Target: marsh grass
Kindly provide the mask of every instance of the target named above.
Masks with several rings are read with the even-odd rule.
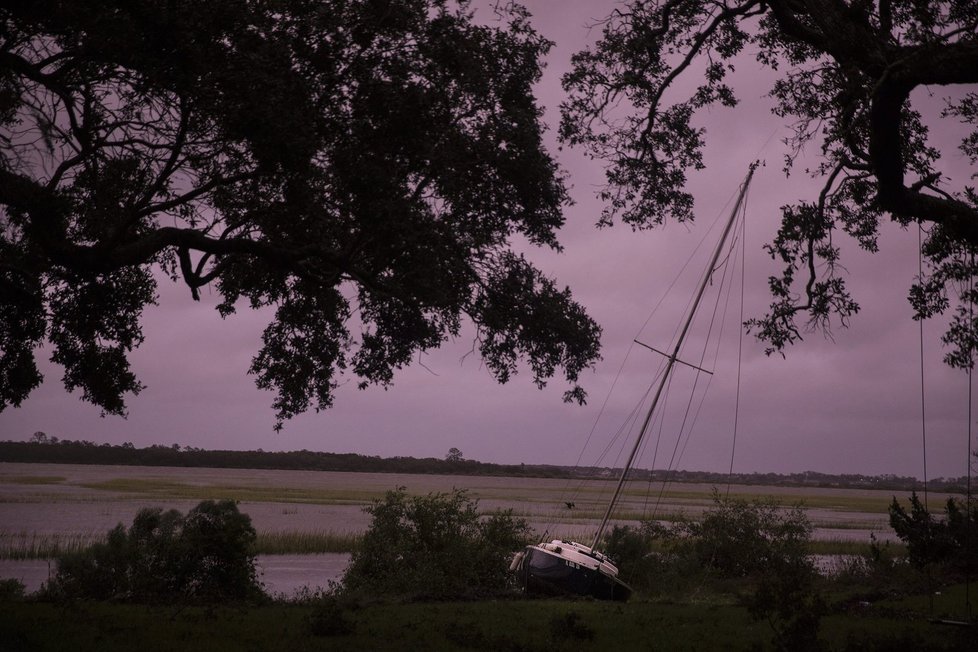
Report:
[[[826,555],[867,556],[871,554],[871,542],[842,539],[827,539],[809,540],[807,550],[809,554]],[[900,557],[906,557],[906,548],[901,544],[895,543],[888,546],[888,551],[891,556]]]
[[[762,501],[774,499],[788,505],[800,503],[807,508],[817,508],[849,512],[886,513],[894,492],[879,491],[868,495],[854,492],[872,490],[827,490],[821,491],[817,489],[791,488],[790,493],[779,491],[780,487],[772,487],[767,491],[756,491],[744,490],[744,486],[731,486],[731,496],[739,500]],[[623,492],[625,498],[644,499],[651,496],[657,501],[687,504],[691,507],[712,505],[712,486],[694,489],[684,488],[671,488],[661,489],[662,482],[658,480],[650,485],[636,482],[627,485]],[[581,487],[575,492],[580,495],[602,494],[608,492],[607,488],[597,485]],[[675,483],[671,486],[682,486]]]
[[[256,554],[270,555],[301,554],[351,553],[357,549],[361,540],[361,534],[339,533],[331,531],[294,531],[258,531],[254,548]]]
[[[34,476],[26,475],[8,476],[0,475],[0,484],[42,485],[49,484],[60,484],[68,478],[61,476]]]
[[[78,552],[97,542],[104,540],[104,533],[97,533],[81,534],[77,533],[63,534],[42,534],[21,532],[17,533],[0,532],[0,559],[19,560],[42,559],[51,559],[65,554]]]
[[[383,496],[383,491],[366,491],[357,489],[247,485],[197,484],[177,482],[155,479],[133,478],[115,478],[108,480],[78,485],[89,489],[151,496],[155,499],[236,500],[240,501],[343,505],[364,505]]]

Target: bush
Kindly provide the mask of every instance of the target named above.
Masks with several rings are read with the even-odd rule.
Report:
[[[705,513],[701,522],[688,525],[694,555],[702,565],[727,578],[760,576],[774,565],[790,564],[799,559],[805,559],[813,528],[800,505],[785,510],[774,500],[746,501],[721,497],[714,489],[714,510]]]
[[[713,491],[714,506],[698,523],[681,520],[669,526],[644,521],[640,528],[614,527],[605,540],[605,552],[621,566],[623,579],[637,589],[646,592],[673,593],[693,590],[712,580],[726,583],[729,588],[744,592],[746,605],[755,620],[766,620],[773,628],[775,649],[805,650],[818,648],[817,635],[821,617],[827,610],[817,590],[818,573],[806,554],[813,527],[800,505],[784,509],[775,501],[747,501],[725,498]]]
[[[348,612],[348,606],[335,595],[323,596],[318,600],[306,621],[309,632],[313,635],[319,637],[345,636],[355,632],[355,624],[350,618]]]
[[[906,544],[910,563],[919,569],[929,564],[946,564],[956,569],[974,568],[978,562],[978,502],[970,510],[952,497],[948,498],[944,508],[944,518],[935,520],[913,491],[910,499],[910,514],[906,511],[894,497],[889,508],[890,524],[897,536]]]
[[[13,578],[0,580],[0,602],[11,602],[23,600],[25,596],[25,585],[20,581]]]
[[[154,508],[140,510],[129,529],[120,524],[110,531],[105,542],[95,544],[80,552],[64,555],[58,559],[55,577],[47,588],[48,595],[99,600],[162,601],[191,601],[204,602],[247,599],[261,595],[252,550],[256,534],[248,516],[240,513],[234,501],[202,501],[184,517],[179,511]]]
[[[469,498],[463,490],[408,498],[404,488],[400,487],[365,509],[373,519],[350,563],[343,580],[344,591],[377,596],[441,599],[492,595],[505,590],[511,580],[507,571],[510,555],[528,542],[529,528],[524,519],[514,518],[510,511],[480,518],[475,500]]]

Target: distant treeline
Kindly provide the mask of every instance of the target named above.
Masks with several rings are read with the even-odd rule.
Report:
[[[159,466],[393,473],[502,476],[560,478],[617,478],[621,469],[533,464],[495,464],[466,459],[452,459],[397,457],[386,458],[348,453],[319,452],[306,450],[282,452],[223,450],[207,450],[191,447],[155,445],[139,449],[130,443],[116,445],[52,438],[40,441],[0,441],[0,462]],[[634,469],[631,476],[636,480],[723,484],[804,486],[879,489],[898,491],[920,490],[923,486],[916,478],[896,475],[871,476],[855,474],[840,475],[812,472],[786,474],[768,473],[722,473],[680,470],[673,471]],[[965,493],[967,477],[930,479],[928,485],[929,490],[956,493]]]

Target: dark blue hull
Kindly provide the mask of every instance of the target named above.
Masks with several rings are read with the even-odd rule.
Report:
[[[633,590],[616,577],[602,573],[598,570],[584,567],[555,554],[530,546],[525,549],[525,554],[519,570],[525,592],[532,595],[556,596],[561,595],[574,595],[604,600],[627,601]]]

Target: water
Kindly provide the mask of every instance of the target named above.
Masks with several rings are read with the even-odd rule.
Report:
[[[293,596],[305,586],[311,591],[328,588],[330,582],[338,582],[349,564],[350,553],[328,553],[314,555],[263,555],[258,557],[256,564],[260,572],[260,579],[264,584],[266,592],[272,595],[284,594],[286,597]]]
[[[53,560],[38,559],[26,560],[6,560],[0,559],[0,579],[16,579],[25,585],[26,593],[36,592],[55,570],[55,564]]]
[[[262,555],[257,557],[256,562],[260,580],[269,594],[292,597],[305,586],[311,591],[328,588],[330,581],[338,582],[349,563],[350,555],[346,553],[327,553],[314,555]],[[37,591],[55,570],[54,560],[0,560],[0,579],[12,578],[21,581],[28,593]]]

